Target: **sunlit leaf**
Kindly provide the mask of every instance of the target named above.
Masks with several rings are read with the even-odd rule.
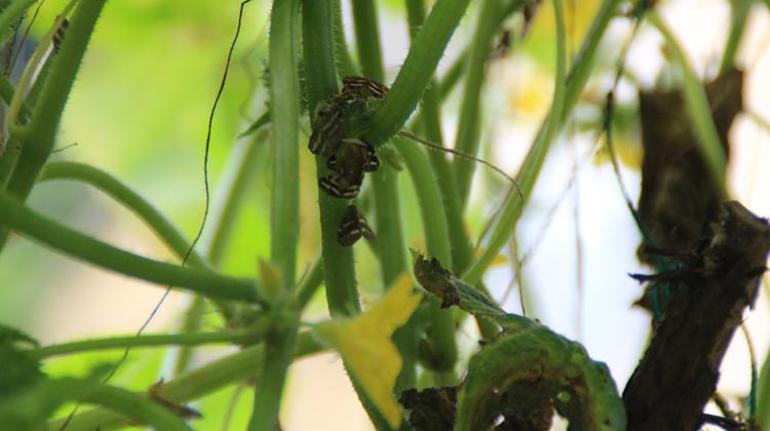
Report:
[[[410,277],[406,275],[401,275],[384,297],[368,311],[352,319],[338,319],[318,325],[315,330],[317,335],[338,350],[349,369],[360,383],[372,401],[392,427],[396,428],[400,425],[401,417],[398,405],[392,391],[397,377],[402,366],[402,360],[396,347],[391,340],[391,336],[396,329],[404,324],[419,304],[422,295],[413,292]]]

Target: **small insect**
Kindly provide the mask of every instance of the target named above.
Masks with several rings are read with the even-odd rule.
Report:
[[[335,152],[344,134],[342,119],[343,114],[338,97],[323,103],[317,108],[308,147],[313,154],[325,156],[327,157]]]
[[[363,171],[362,174],[358,180],[352,180],[346,176],[335,173],[319,179],[319,187],[327,193],[335,197],[345,199],[351,199],[356,197],[360,189],[361,184],[363,180]]]
[[[337,152],[327,159],[327,166],[333,173],[319,180],[319,186],[330,195],[341,198],[353,198],[358,194],[365,172],[374,172],[379,166],[379,160],[373,147],[364,140],[353,138],[342,140]]]
[[[52,45],[53,43],[53,54],[57,54],[66,35],[67,30],[69,26],[69,21],[65,17],[61,22],[53,36]]]
[[[355,205],[349,205],[341,220],[337,234],[337,238],[340,245],[345,246],[350,246],[356,243],[362,237],[372,241],[375,237],[374,233],[367,223],[363,215]]]
[[[353,162],[356,166],[360,165],[364,172],[375,172],[379,167],[380,163],[376,151],[372,145],[361,139],[351,138],[349,139],[343,139],[341,148],[340,155],[336,154],[331,155],[327,160],[327,166],[331,171],[340,172],[344,165],[340,163],[340,156],[345,157],[355,157]]]
[[[343,87],[341,93],[344,96],[356,99],[365,99],[370,97],[379,98],[384,98],[390,89],[386,86],[378,82],[365,77],[355,76],[349,76],[344,78],[343,79]]]

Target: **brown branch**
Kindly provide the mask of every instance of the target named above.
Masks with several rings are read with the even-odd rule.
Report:
[[[722,205],[716,220],[705,237],[694,264],[674,280],[670,280],[671,298],[666,307],[664,316],[656,325],[655,334],[649,347],[626,387],[623,396],[628,416],[628,431],[657,430],[697,430],[703,420],[703,408],[715,390],[719,375],[720,364],[734,332],[741,322],[744,310],[753,305],[770,247],[770,228],[766,220],[756,217],[738,202],[727,202]]]

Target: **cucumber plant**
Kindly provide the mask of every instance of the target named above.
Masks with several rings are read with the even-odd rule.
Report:
[[[230,414],[196,405],[221,388],[246,387],[255,394],[247,412],[249,431],[277,430],[287,376],[294,360],[323,351],[338,351],[363,407],[376,430],[415,430],[550,429],[556,413],[568,421],[570,430],[645,429],[630,393],[622,396],[607,367],[581,345],[529,317],[509,313],[491,299],[483,277],[511,240],[555,142],[566,131],[590,77],[602,72],[600,46],[612,21],[629,20],[634,24],[631,41],[645,21],[663,35],[680,75],[688,120],[722,199],[726,159],[704,85],[696,78],[683,52],[650,1],[599,0],[582,41],[569,41],[566,2],[572,9],[584,7],[561,0],[403,0],[411,44],[403,62],[390,77],[385,74],[377,0],[351,1],[355,53],[348,49],[340,0],[273,0],[270,10],[261,83],[254,89],[268,99],[239,138],[250,143],[245,152],[232,151],[235,170],[210,218],[208,165],[216,107],[225,87],[240,27],[254,28],[258,23],[243,20],[244,8],[265,7],[249,0],[240,3],[236,31],[208,123],[203,170],[205,209],[200,228],[191,240],[141,193],[90,163],[51,160],[58,145],[63,115],[102,12],[111,5],[105,0],[68,0],[16,78],[8,67],[0,79],[0,96],[5,104],[4,135],[0,147],[0,253],[15,246],[11,233],[39,243],[53,251],[114,272],[187,293],[193,298],[179,332],[145,334],[147,321],[135,336],[117,336],[47,345],[11,326],[0,326],[0,429],[94,430],[143,425],[162,430],[195,429],[201,416]],[[552,23],[553,89],[547,113],[518,171],[512,178],[482,156],[483,90],[490,80],[489,63],[514,50],[526,37],[540,7],[540,18]],[[175,264],[133,253],[66,226],[27,204],[30,194],[40,183],[63,179],[77,181],[100,190],[143,220],[176,256]],[[246,192],[254,157],[267,160],[270,171],[269,200],[269,251],[249,278],[233,276],[220,266],[231,237],[230,227]],[[485,233],[478,239],[465,227],[478,161],[507,176],[499,210],[487,216]],[[153,347],[169,354],[175,373],[137,392],[135,387],[114,382],[129,352]],[[4,0],[0,2],[0,38],[12,66],[27,34],[22,24],[34,20],[43,0]],[[685,284],[698,277],[716,278],[724,263],[709,249],[675,267],[655,264],[657,274],[639,279]],[[122,359],[78,377],[47,372],[46,361],[56,356],[85,354],[103,350],[124,351]],[[364,308],[355,255],[370,247],[382,276],[376,281],[381,299]],[[723,72],[731,68],[747,19],[749,1],[732,1],[733,21],[723,61]],[[418,250],[408,251],[405,225],[418,224],[416,218],[404,219],[403,177],[412,184],[422,222]],[[621,52],[603,121],[596,122],[612,156],[613,93],[623,73],[629,42]],[[458,29],[466,14],[475,16],[467,49],[441,74],[438,65],[463,35]],[[449,93],[462,85],[457,134],[451,149],[444,138]],[[468,354],[458,347],[460,322],[474,318],[480,335],[479,345]],[[190,360],[195,351],[212,344],[235,346],[240,350],[200,365]],[[769,415],[760,400],[749,419],[725,415],[723,423],[751,427]],[[320,322],[307,322],[308,305],[320,290],[329,315]],[[203,310],[212,306],[225,329],[204,330]],[[737,214],[764,238],[761,225],[736,206],[727,205],[724,214]],[[321,234],[315,259],[308,259],[302,247],[313,243],[305,230]],[[752,266],[734,279],[755,287],[758,269]],[[764,370],[755,393],[766,402],[770,372]],[[206,225],[214,233],[206,245],[197,246]],[[308,159],[315,161],[315,179],[299,162]],[[317,217],[308,218],[301,208],[317,204]],[[646,223],[627,202],[643,234]],[[656,309],[656,322],[670,309]],[[715,418],[697,415],[699,425]],[[236,2],[218,7],[236,10]],[[736,328],[724,326],[723,336]]]

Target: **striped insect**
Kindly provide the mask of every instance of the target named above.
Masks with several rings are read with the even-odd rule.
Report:
[[[343,87],[341,93],[344,97],[362,100],[372,97],[377,98],[384,98],[387,94],[390,88],[378,82],[365,77],[357,76],[349,76],[344,78],[343,79]]]
[[[308,148],[313,154],[320,155],[327,157],[334,154],[344,134],[343,113],[339,97],[335,97],[320,104],[315,113]]]
[[[63,18],[61,22],[55,32],[52,39],[53,51],[54,54],[58,53],[59,50],[63,42],[67,32],[69,25],[69,21],[67,18]]]
[[[363,215],[357,207],[351,204],[347,209],[341,220],[337,235],[337,239],[340,245],[345,246],[350,246],[356,243],[362,237],[368,240],[372,240],[376,237]]]
[[[341,156],[344,159],[350,157],[354,157],[353,162],[356,166],[360,165],[364,172],[375,172],[379,167],[380,163],[375,150],[373,146],[364,140],[355,138],[342,139],[342,144],[340,148],[339,154],[334,154],[327,159],[327,166],[331,171],[339,172],[345,169],[344,165],[340,161]]]
[[[363,178],[363,171],[361,171],[360,177],[356,178],[347,177],[336,173],[331,174],[325,177],[320,178],[318,182],[320,188],[330,195],[342,199],[350,199],[354,198],[358,195]]]

